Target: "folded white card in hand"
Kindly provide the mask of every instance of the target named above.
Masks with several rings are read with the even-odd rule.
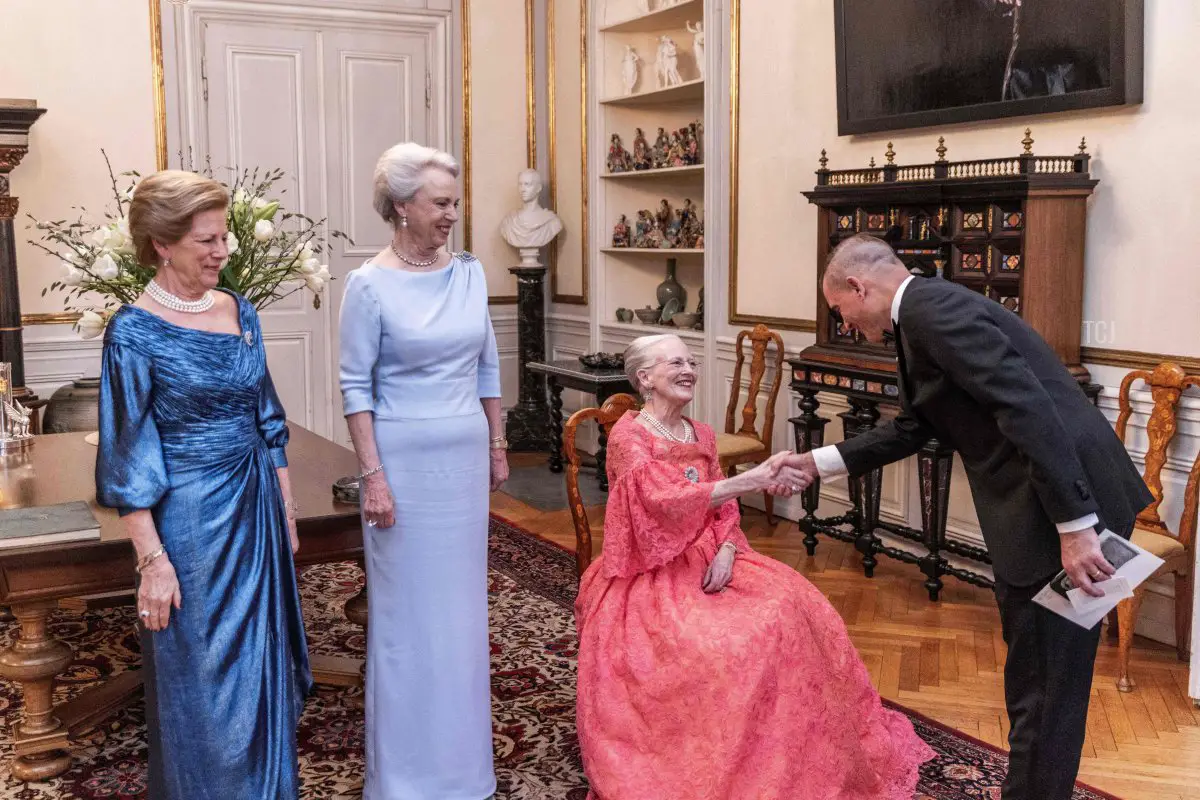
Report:
[[[1093,583],[1094,587],[1104,593],[1102,597],[1095,597],[1087,593],[1081,588],[1068,589],[1067,596],[1075,611],[1081,614],[1086,614],[1101,605],[1109,609],[1122,599],[1133,597],[1133,589],[1126,578],[1121,575],[1107,580]]]
[[[1111,578],[1099,584],[1092,584],[1105,591],[1104,597],[1093,597],[1075,586],[1065,571],[1058,573],[1032,600],[1086,629],[1094,628],[1123,598],[1132,596],[1132,591],[1162,565],[1163,561],[1131,542],[1106,529],[1100,535],[1099,540],[1102,553],[1116,571]],[[1079,607],[1072,598],[1072,592],[1083,602]],[[1118,577],[1124,580],[1123,584],[1113,583]]]

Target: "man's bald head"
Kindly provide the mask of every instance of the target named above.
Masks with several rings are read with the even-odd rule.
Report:
[[[907,269],[889,245],[880,238],[866,234],[858,234],[840,243],[830,255],[825,270],[824,279],[826,287],[839,288],[844,287],[848,277],[878,279],[889,276],[897,275],[903,278],[909,274]]]

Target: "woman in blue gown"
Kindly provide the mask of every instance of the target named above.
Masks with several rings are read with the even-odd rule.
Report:
[[[118,509],[137,554],[139,617],[146,629],[142,639],[150,762],[148,795],[156,800],[271,800],[298,798],[296,727],[311,679],[292,554],[298,548],[285,453],[288,436],[285,416],[268,373],[258,315],[243,297],[214,289],[227,254],[225,212],[229,196],[220,184],[189,172],[167,171],[145,178],[136,190],[130,210],[130,228],[141,263],[157,268],[156,276],[136,303],[121,307],[108,323],[104,343],[96,481],[98,502]]]
[[[489,494],[508,478],[497,345],[490,319],[484,269],[472,255],[447,250],[447,236],[458,219],[457,162],[447,154],[411,142],[386,151],[377,164],[375,208],[394,229],[390,246],[347,276],[340,325],[340,374],[344,411],[363,475],[361,490],[367,577],[371,607],[367,648],[364,800],[482,800],[496,792],[490,699],[487,569]]]

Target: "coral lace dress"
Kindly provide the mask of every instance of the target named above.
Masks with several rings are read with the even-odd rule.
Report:
[[[934,756],[904,716],[884,708],[838,614],[821,593],[793,569],[751,550],[740,527],[737,501],[709,508],[713,484],[721,479],[712,428],[696,422],[697,444],[670,443],[655,436],[630,413],[615,425],[608,445],[609,494],[604,530],[604,553],[584,574],[575,608],[579,637],[577,723],[584,764],[594,800],[912,800],[920,764]],[[706,594],[700,587],[709,564],[726,539],[738,545],[732,580],[724,592]]]

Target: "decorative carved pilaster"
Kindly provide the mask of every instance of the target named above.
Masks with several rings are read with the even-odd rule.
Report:
[[[18,198],[5,196],[0,196],[0,220],[12,221],[16,216],[18,212],[19,204]]]
[[[28,147],[16,146],[0,146],[0,171],[6,172],[10,172],[17,167],[24,156],[28,151]]]

